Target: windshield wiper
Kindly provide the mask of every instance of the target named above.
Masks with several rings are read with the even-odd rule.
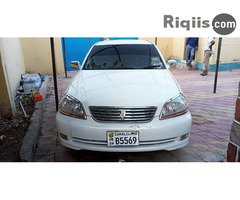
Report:
[[[128,69],[136,69],[132,67],[116,67],[114,68],[110,68],[114,70]]]
[[[160,65],[156,65],[154,66],[149,66],[141,69],[162,69],[162,66]]]

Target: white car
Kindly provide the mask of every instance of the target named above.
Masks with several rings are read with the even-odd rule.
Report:
[[[56,118],[59,137],[62,145],[77,150],[86,150],[116,152],[137,152],[163,150],[172,150],[186,146],[188,144],[192,123],[192,118],[188,108],[187,100],[176,81],[168,69],[161,54],[156,46],[152,42],[137,40],[107,40],[95,44],[89,51],[81,66],[78,61],[72,61],[70,66],[80,69],[66,91],[65,95],[61,100]]]

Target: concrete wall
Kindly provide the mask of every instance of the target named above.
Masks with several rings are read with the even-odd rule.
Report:
[[[167,61],[172,58],[175,58],[181,60],[185,59],[185,48],[186,38],[169,38],[157,37],[157,45],[163,56],[165,60],[166,61]],[[147,40],[152,42],[155,43],[155,37],[139,37],[139,39],[143,40]]]
[[[64,72],[64,64],[62,51],[62,47],[61,38],[54,38],[54,43],[56,62],[56,69],[58,74],[63,74]],[[52,72],[52,68],[51,69],[51,74]],[[52,65],[50,66],[52,67]]]
[[[240,67],[240,38],[222,38],[221,52],[220,56],[219,71],[234,69],[239,69]],[[199,63],[197,64],[199,69],[202,69],[203,64],[202,63],[204,59],[204,51],[203,49],[205,44],[207,40],[207,38],[199,38],[199,49],[196,55],[196,61]],[[213,47],[213,49],[214,55],[211,56],[209,64],[209,71],[215,71],[216,67],[218,48],[219,38],[215,38],[215,43]]]
[[[186,38],[173,38],[173,44],[172,57],[179,59],[185,59],[185,53],[186,43],[185,45],[186,41]]]
[[[26,71],[29,73],[52,74],[52,60],[51,53],[50,38],[20,38],[22,49],[23,54],[26,67]],[[56,59],[56,70],[58,74],[62,74],[64,73],[64,69],[63,58],[62,53],[61,38],[54,38],[55,57]]]
[[[160,50],[162,54],[165,59],[165,61],[167,61],[172,57],[173,45],[173,38],[157,38],[157,45]]]
[[[222,44],[221,53],[220,62],[224,63],[229,62],[240,62],[240,38],[223,38],[222,40]],[[217,49],[218,43],[216,43],[216,51]]]
[[[220,58],[219,71],[227,70],[232,69],[239,69],[240,67],[240,38],[223,38],[222,40],[221,53]],[[158,41],[165,41],[160,46],[158,42],[158,46],[160,50],[161,50],[166,61],[167,59],[174,58],[178,60],[178,61],[187,59],[186,58],[186,42],[187,38],[167,38],[167,40],[164,38],[158,38]],[[208,38],[204,37],[206,38],[199,38],[199,46],[197,50],[196,49],[195,59],[196,60],[198,69],[202,69],[203,65],[204,55],[204,47],[206,43]],[[214,54],[211,56],[209,64],[209,71],[215,71],[216,67],[217,56],[218,50],[218,42],[219,38],[215,38],[215,45],[213,46],[213,50]],[[150,41],[154,42],[154,38]]]
[[[220,63],[239,62],[240,62],[240,38],[222,38],[221,52],[220,59]],[[205,44],[207,40],[207,38],[200,38],[199,41],[199,51],[200,51],[197,57],[197,61],[203,61],[204,57],[203,50]],[[212,57],[211,55],[210,64],[215,64],[217,59],[218,46],[218,42],[219,38],[215,38],[215,43],[213,47],[214,54]]]
[[[199,38],[199,47],[196,53],[196,58],[195,60],[199,62],[203,62],[204,58],[204,47],[206,43],[208,38]],[[211,56],[209,62],[211,64],[212,64],[216,63],[217,53],[218,40],[219,39],[215,38],[215,43],[213,47],[213,49],[214,55]]]
[[[15,105],[14,98],[16,94],[17,89],[19,86],[19,82],[21,79],[21,74],[25,73],[25,67],[22,53],[21,48],[20,40],[17,38],[0,38],[0,48],[1,56],[2,62],[1,60],[2,66],[2,72],[4,75],[5,83],[6,85],[5,90],[7,90],[10,103],[10,105],[6,105],[7,107],[11,106],[12,110],[12,114],[14,115],[16,110]],[[6,103],[7,102],[5,98],[5,100],[3,99]]]

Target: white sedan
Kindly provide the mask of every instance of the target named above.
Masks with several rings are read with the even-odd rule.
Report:
[[[178,84],[168,69],[160,52],[156,46],[150,42],[138,40],[107,40],[95,44],[89,51],[84,60],[82,65],[77,61],[72,61],[70,65],[74,68],[79,68],[79,71],[66,91],[64,96],[61,100],[56,118],[59,137],[62,145],[77,150],[109,151],[110,152],[137,152],[163,150],[172,150],[186,146],[188,144],[192,123],[192,118],[188,108],[188,104],[186,99]]]

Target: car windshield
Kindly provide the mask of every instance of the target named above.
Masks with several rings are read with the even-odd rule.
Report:
[[[89,55],[83,67],[83,70],[113,70],[118,69],[116,70],[129,69],[166,69],[159,54],[156,48],[153,44],[148,45],[146,44],[125,44],[123,45],[98,45],[94,46]]]

